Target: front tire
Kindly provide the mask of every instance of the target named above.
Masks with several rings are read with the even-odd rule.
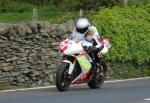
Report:
[[[56,77],[56,86],[59,91],[65,91],[69,88],[70,84],[71,83],[69,78],[68,77],[69,64],[67,63],[63,63],[59,66],[61,67],[57,70]]]

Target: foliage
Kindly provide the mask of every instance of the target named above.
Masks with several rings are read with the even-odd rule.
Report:
[[[123,65],[118,67],[114,69],[113,70],[113,74],[111,78],[114,79],[123,79],[132,78],[145,77],[150,76],[150,70],[148,66],[140,66],[140,68],[139,69],[135,69],[131,64],[121,64]]]
[[[136,6],[136,7],[145,5],[149,3],[150,3],[150,0],[128,0],[129,7],[130,6]]]
[[[112,48],[107,56],[107,59],[113,61],[119,61],[123,62],[128,61],[132,61],[139,64],[149,63],[150,61],[150,18],[150,14],[148,11],[150,8],[147,7],[141,8],[128,7],[124,8],[115,7],[111,9],[106,9],[103,11],[97,14],[95,17],[94,23],[103,34],[105,37],[109,36],[108,38],[110,39],[112,44]]]
[[[79,11],[80,9],[87,10],[95,10],[97,11],[105,7],[122,6],[123,6],[123,1],[125,0],[1,0],[0,3],[0,11],[11,12],[24,12],[31,11],[33,7],[45,7],[45,6],[49,8],[51,8],[51,7],[59,10],[60,11]],[[128,5],[131,6],[141,6],[145,5],[150,2],[149,0],[128,0]]]

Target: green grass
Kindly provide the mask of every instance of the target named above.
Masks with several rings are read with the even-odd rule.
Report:
[[[15,12],[16,11],[4,11],[6,12],[0,10],[0,22],[14,23],[22,21],[31,21],[32,19],[32,12],[33,10],[32,11],[33,8],[37,8],[38,16],[38,21],[49,21],[51,23],[61,23],[69,19],[75,19],[79,17],[79,12],[71,11],[73,12],[61,12],[63,11],[59,9],[61,8],[57,8],[53,6],[49,7],[50,6],[32,6],[34,7],[30,8],[31,10],[27,11],[24,10],[23,12],[18,12],[19,10]]]
[[[78,18],[79,18],[79,11],[73,11],[65,12],[59,8],[58,8],[54,6],[47,6],[49,5],[42,6],[38,6],[32,5],[29,9],[28,11],[25,9],[20,7],[20,9],[15,11],[16,10],[7,10],[6,8],[6,11],[2,11],[1,7],[0,10],[0,23],[14,23],[22,21],[31,21],[32,19],[32,12],[34,8],[36,8],[38,12],[38,21],[49,21],[51,23],[64,23],[62,22],[69,20],[67,19],[72,19],[74,20]],[[88,17],[88,16],[86,12],[85,16]]]
[[[33,4],[25,3],[21,3],[9,1],[8,3],[5,3],[5,5],[1,5],[0,3],[0,23],[16,23],[22,21],[31,21],[32,19],[32,12],[34,8],[36,8],[38,12],[38,21],[49,21],[51,23],[63,23],[65,21],[69,19],[74,19],[74,20],[78,18],[79,16],[79,11],[74,11],[70,10],[69,12],[64,12],[65,10],[60,7],[57,7],[53,5],[44,5],[38,6]]]
[[[69,19],[74,19],[78,18],[78,12],[51,12],[47,13],[38,13],[38,21],[49,21],[51,23],[61,23]],[[0,22],[14,23],[24,21],[31,21],[32,19],[32,13],[30,12],[26,13],[0,13]]]
[[[32,19],[32,13],[0,13],[0,22],[4,22],[13,23],[21,21],[31,21]]]
[[[62,23],[67,20],[70,19],[74,19],[78,17],[77,12],[50,12],[48,13],[42,13],[40,14],[39,12],[39,20],[42,21],[46,20],[50,22],[51,23]]]

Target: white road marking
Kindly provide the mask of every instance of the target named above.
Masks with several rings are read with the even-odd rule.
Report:
[[[129,79],[117,80],[105,81],[105,83],[114,83],[119,82],[132,81],[137,80],[150,79],[150,77],[140,77],[142,78],[137,78]]]
[[[143,99],[146,101],[150,101],[150,98],[145,98],[147,99]]]
[[[28,88],[16,89],[8,90],[4,90],[0,91],[0,93],[9,92],[18,91],[22,91],[33,90],[44,89],[49,88],[53,88],[57,86],[45,86],[43,87],[38,87]]]
[[[43,87],[38,87],[28,88],[16,89],[8,90],[4,90],[0,91],[0,93],[8,92],[21,91],[34,90],[42,89],[51,88],[56,88],[56,86],[45,86]],[[105,81],[105,83],[115,83],[119,82],[132,81],[137,80],[150,79],[150,77],[144,77],[140,78],[135,78],[131,79],[117,80]],[[74,86],[81,85],[79,86],[84,85],[86,84],[84,84],[77,84],[72,86]],[[148,97],[147,99],[149,99]],[[145,100],[145,99],[144,98],[144,100]]]

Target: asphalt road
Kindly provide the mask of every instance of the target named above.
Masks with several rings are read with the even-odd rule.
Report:
[[[105,83],[101,89],[93,90],[90,89],[86,86],[79,86],[71,87],[69,91],[65,92],[58,92],[56,88],[51,88],[34,90],[22,91],[6,92],[0,93],[0,103],[150,103],[150,79],[144,79],[140,80],[124,81],[121,82]]]

